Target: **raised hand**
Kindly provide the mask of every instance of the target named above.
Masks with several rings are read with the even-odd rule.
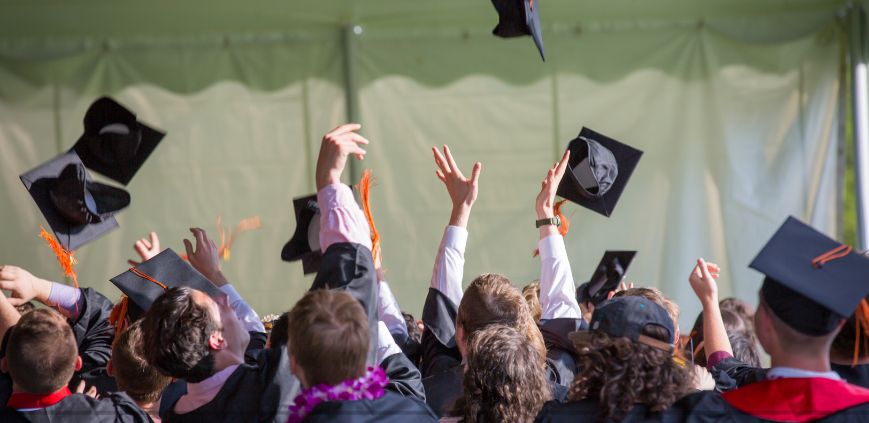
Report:
[[[432,150],[437,167],[436,176],[443,182],[447,189],[453,205],[453,209],[450,221],[450,225],[466,228],[471,209],[477,198],[478,190],[478,182],[482,167],[480,161],[474,164],[470,178],[465,177],[460,170],[453,157],[448,146],[443,145],[443,155],[438,149],[433,147]]]
[[[193,234],[196,241],[196,246],[195,251],[192,244],[187,238],[183,240],[189,261],[191,265],[213,283],[218,286],[222,286],[228,283],[221,271],[219,256],[219,250],[214,241],[209,239],[205,231],[199,228],[190,228],[191,233]]]
[[[689,283],[697,296],[705,307],[713,303],[717,305],[718,301],[718,288],[715,280],[718,279],[720,272],[720,267],[713,263],[707,263],[703,258],[698,258],[696,264],[689,277]]]
[[[555,198],[558,187],[564,175],[568,165],[570,151],[566,150],[561,160],[548,170],[547,174],[541,185],[541,190],[536,199],[535,208],[539,219],[549,218],[554,217],[554,212]]]
[[[138,240],[134,245],[134,249],[141,259],[141,262],[137,262],[133,260],[128,260],[128,264],[135,266],[150,259],[160,253],[160,244],[158,236],[155,232],[149,232],[149,239],[143,238]]]
[[[366,145],[370,142],[355,132],[362,128],[359,124],[352,123],[339,126],[323,136],[316,169],[316,182],[318,191],[324,187],[332,184],[339,183],[349,155],[355,155],[358,160],[362,160],[367,152],[359,146]]]
[[[13,306],[19,306],[34,299],[46,303],[51,292],[51,282],[40,278],[36,277],[26,270],[17,266],[5,265],[0,267],[0,289],[12,292],[7,301]]]

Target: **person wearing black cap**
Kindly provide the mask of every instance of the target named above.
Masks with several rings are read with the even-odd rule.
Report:
[[[105,422],[151,422],[150,418],[133,400],[123,393],[114,393],[100,399],[78,393],[72,393],[67,386],[73,373],[81,369],[82,360],[77,351],[75,338],[72,329],[63,316],[49,308],[39,308],[20,317],[4,295],[0,295],[0,330],[8,341],[0,365],[3,371],[9,373],[13,382],[13,393],[0,411],[0,422],[77,422],[82,421]]]
[[[755,374],[757,381],[719,395],[704,393],[688,396],[676,405],[687,414],[688,421],[719,421],[725,418],[735,421],[864,421],[869,413],[869,390],[846,383],[830,368],[830,347],[847,316],[851,315],[869,291],[869,282],[864,278],[869,270],[869,260],[796,219],[789,217],[749,266],[766,275],[760,290],[759,304],[755,317],[755,329],[761,345],[771,358],[772,368],[763,373]],[[712,368],[732,367],[724,362],[732,356],[723,323],[705,308],[717,306],[717,289],[713,278],[705,267],[698,264],[703,277],[692,279],[692,286],[704,302],[704,331],[708,363]],[[728,374],[732,369],[720,370]]]
[[[571,333],[577,352],[578,373],[571,386],[568,402],[563,404],[550,402],[541,410],[536,422],[663,421],[663,413],[676,401],[692,389],[690,370],[673,359],[673,353],[676,341],[673,321],[664,308],[642,297],[624,296],[605,301],[594,310],[589,330]]]

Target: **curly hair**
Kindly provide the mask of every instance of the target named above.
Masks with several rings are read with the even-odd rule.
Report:
[[[476,332],[490,325],[495,324],[516,327],[537,350],[541,356],[541,360],[545,361],[546,349],[543,337],[534,319],[524,298],[517,288],[512,285],[509,279],[502,275],[494,274],[483,274],[473,280],[466,290],[459,305],[456,320],[457,325],[461,325],[466,336],[469,341]]]
[[[651,413],[659,413],[670,407],[674,402],[689,392],[692,386],[692,376],[689,369],[676,363],[670,353],[621,337],[612,337],[602,332],[589,332],[586,342],[577,343],[577,367],[580,369],[571,385],[569,397],[572,402],[597,397],[600,413],[598,417],[600,421],[621,421],[635,404],[645,404]],[[649,325],[641,332],[645,335],[658,340],[669,342],[666,331],[658,327]]]
[[[190,383],[200,382],[213,374],[215,358],[208,345],[208,341],[212,333],[221,329],[220,324],[208,309],[196,303],[192,297],[194,290],[186,287],[172,287],[160,296],[142,318],[141,326],[144,345],[143,354],[149,364],[165,375],[183,379]]]
[[[529,307],[529,309],[535,321],[539,321],[542,316],[542,307],[539,299],[540,293],[540,286],[539,281],[535,281],[522,288],[522,293]]]
[[[545,367],[538,352],[527,340],[524,334],[511,327],[496,324],[477,331],[470,340],[466,368],[463,381],[464,393],[453,411],[457,415],[464,416],[464,423],[491,422],[531,422],[542,407],[552,396],[545,372]]]

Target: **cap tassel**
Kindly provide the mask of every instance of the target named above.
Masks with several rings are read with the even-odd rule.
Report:
[[[557,202],[556,202],[553,210],[554,214],[558,217],[562,224],[558,228],[559,233],[563,238],[567,234],[569,230],[570,222],[568,218],[564,215],[562,211],[562,207],[567,200],[563,199]],[[539,256],[539,249],[535,249],[533,253],[533,257]]]
[[[77,262],[72,251],[65,249],[57,240],[54,236],[46,231],[44,227],[40,225],[40,232],[39,236],[45,240],[56,256],[64,275],[72,279],[75,288],[79,288],[77,277],[73,267]]]
[[[221,218],[219,215],[217,219],[217,224],[220,240],[219,257],[225,261],[229,261],[231,256],[230,251],[234,241],[241,233],[260,228],[261,226],[261,220],[259,216],[250,217],[242,220],[233,228],[228,237],[225,236],[225,231],[221,224]]]
[[[114,340],[119,339],[120,335],[126,328],[128,323],[127,320],[127,314],[129,298],[124,294],[121,299],[113,308],[108,319],[109,323],[115,327]]]
[[[846,256],[851,253],[853,249],[851,246],[843,244],[825,253],[818,256],[812,260],[812,266],[816,268],[816,269],[821,268],[825,264],[831,261],[842,258]]]
[[[373,177],[372,176],[372,170],[366,169],[363,173],[362,178],[356,188],[360,191],[363,211],[369,224],[371,230],[372,250],[373,261],[377,263],[380,258],[380,236],[374,222],[370,202],[370,191]]]
[[[860,352],[860,345],[866,343],[867,338],[869,338],[869,304],[864,297],[860,303],[855,313],[856,328],[855,333],[855,348],[852,363],[852,367],[856,366],[859,360]],[[864,350],[867,347],[864,344]]]

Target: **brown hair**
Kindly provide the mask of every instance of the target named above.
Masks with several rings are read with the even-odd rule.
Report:
[[[288,350],[303,371],[307,386],[314,386],[320,384],[334,385],[348,379],[359,377],[365,372],[370,339],[368,324],[365,312],[359,302],[345,291],[315,290],[307,293],[290,311],[288,317]]]
[[[670,353],[642,344],[633,342],[623,337],[612,337],[602,332],[590,332],[584,344],[577,343],[577,366],[580,370],[576,375],[570,389],[570,400],[577,401],[591,397],[597,399],[600,412],[598,417],[600,421],[621,421],[635,404],[645,404],[651,413],[659,413],[670,407],[675,401],[689,392],[692,388],[692,375],[688,369],[676,363]],[[669,343],[668,332],[659,327],[650,325],[643,329],[642,334],[661,341]]]
[[[126,392],[136,403],[151,403],[159,400],[164,389],[171,382],[171,378],[160,373],[146,362],[142,354],[143,343],[140,321],[137,321],[124,330],[115,341],[112,350],[111,360],[114,376],[119,390]]]
[[[477,331],[469,342],[467,365],[463,381],[464,395],[456,404],[455,414],[463,416],[466,423],[489,422],[532,422],[544,403],[552,398],[548,381],[545,375],[546,370],[538,351],[528,342],[524,334],[511,327],[496,324]]]
[[[534,321],[539,321],[542,316],[542,309],[539,298],[540,292],[540,288],[539,281],[535,281],[530,284],[525,286],[522,290],[522,293],[528,306]]]
[[[75,370],[75,365],[78,354],[77,345],[72,329],[64,318],[57,312],[48,308],[39,308],[26,313],[10,331],[6,355],[10,374],[13,381],[28,393],[45,394],[54,392],[68,384]]]
[[[456,323],[461,326],[467,339],[472,339],[475,333],[489,325],[494,324],[516,327],[537,350],[540,354],[541,360],[545,360],[546,350],[542,335],[532,317],[524,298],[505,276],[494,274],[483,274],[475,279],[465,291],[457,312]]]

